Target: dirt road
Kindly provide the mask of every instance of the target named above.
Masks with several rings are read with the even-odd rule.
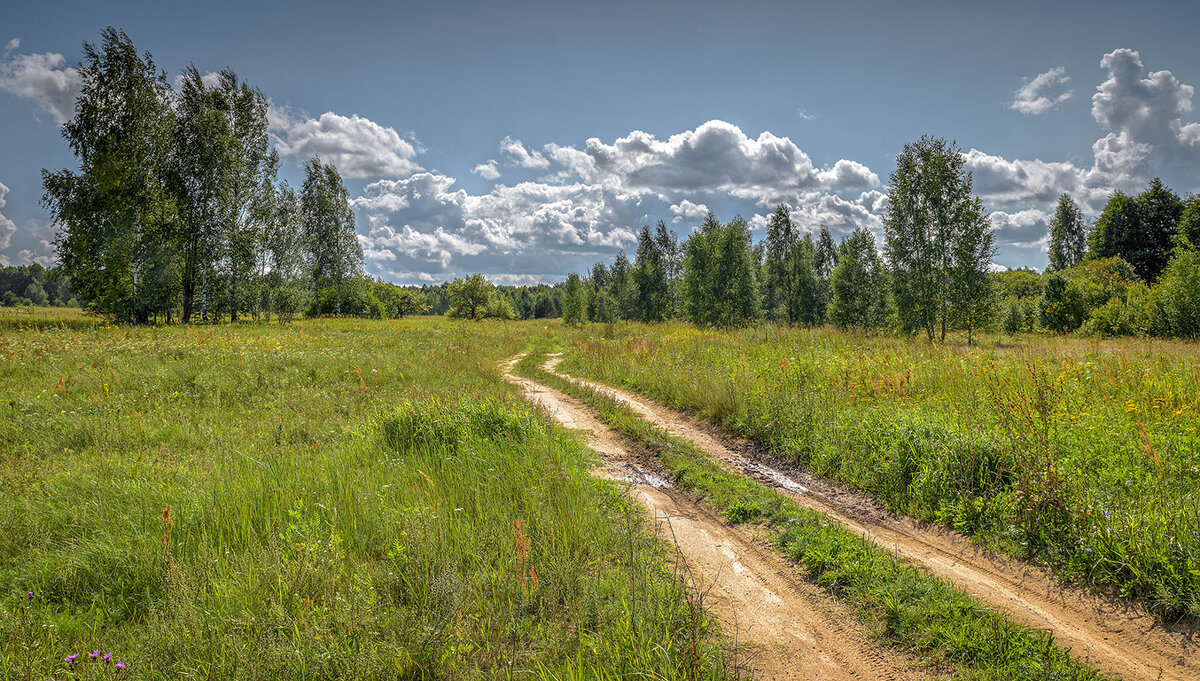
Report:
[[[512,373],[519,356],[505,364],[505,379],[521,388],[526,398],[538,405],[566,427],[585,432],[588,446],[599,454],[603,463],[596,474],[628,483],[630,495],[649,510],[663,535],[676,544],[706,608],[716,615],[727,634],[748,645],[747,661],[757,679],[793,679],[843,681],[862,679],[900,680],[926,677],[909,660],[870,641],[845,607],[799,576],[797,569],[769,545],[739,528],[730,527],[714,512],[700,503],[692,493],[674,488],[650,458],[626,445],[622,438],[592,415],[591,410],[577,400],[551,388]]]
[[[551,358],[543,368],[567,380],[592,388],[622,403],[670,434],[688,440],[732,469],[778,489],[798,503],[821,512],[920,567],[956,585],[993,607],[1007,611],[1014,619],[1034,628],[1052,631],[1057,644],[1070,647],[1073,655],[1103,672],[1128,681],[1200,681],[1200,657],[1195,632],[1169,631],[1134,604],[1093,594],[1064,584],[1025,563],[986,552],[961,535],[894,515],[864,495],[842,489],[768,457],[749,443],[717,433],[712,427],[635,394],[557,372],[558,358]]]

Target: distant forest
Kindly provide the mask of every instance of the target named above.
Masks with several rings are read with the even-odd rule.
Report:
[[[993,233],[956,145],[928,136],[905,147],[892,174],[882,253],[877,250],[875,235],[861,227],[836,244],[827,228],[802,236],[783,204],[767,220],[765,239],[753,244],[750,227],[740,217],[724,225],[710,213],[702,226],[681,245],[663,221],[641,230],[633,263],[621,252],[612,264],[598,263],[588,272],[570,274],[564,289],[563,314],[568,325],[627,320],[654,322],[678,318],[706,327],[736,327],[766,321],[809,326],[830,325],[854,330],[923,333],[930,339],[944,340],[947,330],[967,331],[969,341],[980,330],[1074,332],[1107,335],[1149,335],[1185,337],[1200,336],[1200,196],[1181,198],[1155,178],[1141,195],[1113,194],[1099,218],[1089,226],[1071,196],[1061,195],[1049,232],[1049,266],[1043,274],[1029,268],[992,273]]]

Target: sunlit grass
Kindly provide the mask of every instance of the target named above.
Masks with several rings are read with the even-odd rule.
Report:
[[[69,654],[84,653],[73,664],[89,666],[88,651],[111,652],[128,666],[121,674],[143,678],[295,678],[508,677],[514,674],[711,676],[725,673],[716,636],[700,618],[702,650],[690,649],[695,620],[679,580],[666,566],[664,543],[645,533],[645,517],[609,484],[589,476],[590,452],[523,402],[499,376],[496,362],[521,350],[538,325],[422,320],[383,322],[328,320],[275,325],[137,328],[42,323],[0,326],[0,586],[0,678],[57,678],[67,675]]]
[[[1195,344],[1138,339],[1106,340],[1032,336],[986,338],[979,347],[931,345],[919,339],[859,336],[828,330],[790,330],[767,326],[734,332],[704,331],[677,324],[660,326],[594,327],[575,333],[563,370],[639,391],[749,437],[816,472],[869,491],[899,511],[949,526],[1016,555],[1043,560],[1064,576],[1078,578],[1142,601],[1165,619],[1200,618],[1200,424],[1200,355]]]

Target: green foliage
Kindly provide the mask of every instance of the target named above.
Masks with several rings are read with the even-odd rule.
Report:
[[[657,236],[645,225],[639,235],[637,253],[631,272],[633,288],[631,292],[631,318],[645,322],[657,322],[670,318],[674,313],[674,307],[672,275],[676,267],[675,238],[667,229],[664,222],[659,221]]]
[[[831,276],[831,296],[828,315],[830,323],[838,327],[862,330],[882,328],[886,323],[889,312],[887,291],[888,285],[886,271],[875,247],[875,238],[868,230],[860,228],[843,241],[838,259]]]
[[[1043,294],[1044,278],[1033,269],[1017,269],[991,273],[991,277],[994,281],[1000,295],[1004,297],[1029,298],[1038,298]]]
[[[339,292],[335,312],[341,314],[340,301],[346,286],[353,286],[361,275],[363,253],[354,231],[354,215],[349,206],[348,195],[340,174],[335,166],[321,162],[317,156],[305,162],[305,179],[300,195],[303,223],[316,308],[321,311],[320,290],[329,285]]]
[[[931,341],[938,335],[943,342],[952,314],[971,330],[990,307],[990,293],[985,274],[994,250],[991,232],[979,198],[972,195],[972,179],[957,145],[925,135],[918,142],[907,144],[897,158],[897,169],[892,173],[887,215],[884,220],[886,239],[885,253],[891,269],[895,303],[903,329],[924,332]]]
[[[1184,210],[1184,203],[1156,177],[1146,190],[1135,198],[1119,192],[1113,194],[1089,236],[1089,256],[1093,258],[1120,257],[1130,264],[1139,279],[1148,283],[1155,282],[1167,264]]]
[[[1200,335],[1200,249],[1179,250],[1168,265],[1161,279],[1157,290],[1167,332],[1172,335],[1187,338],[1194,338]]]
[[[507,320],[516,318],[516,311],[508,297],[500,292],[494,284],[489,281],[481,274],[474,274],[464,278],[457,278],[446,286],[449,305],[446,315],[453,319],[467,319],[477,321],[488,318]]]
[[[173,117],[170,86],[148,53],[141,57],[125,33],[110,27],[101,32],[101,45],[83,44],[84,60],[78,72],[82,83],[73,118],[60,128],[77,160],[79,170],[43,171],[44,204],[64,232],[56,248],[61,268],[94,310],[124,320],[143,322],[159,311],[145,296],[147,286],[139,286],[145,264],[157,258],[157,250],[170,233],[175,218],[166,183],[166,164]]]
[[[1086,254],[1087,238],[1082,212],[1073,199],[1064,192],[1058,199],[1055,215],[1050,225],[1050,239],[1048,271],[1062,270],[1073,266],[1081,261]]]
[[[1048,329],[1061,332],[1080,329],[1098,309],[1105,307],[1095,323],[1085,330],[1109,335],[1122,328],[1148,330],[1149,322],[1144,316],[1146,308],[1140,292],[1132,294],[1137,298],[1130,307],[1127,300],[1129,288],[1140,284],[1132,267],[1122,259],[1114,257],[1087,261],[1070,269],[1048,275],[1044,293],[1039,306],[1042,325]]]
[[[1139,600],[1164,620],[1200,617],[1200,577],[1194,558],[1200,554],[1200,524],[1194,501],[1200,442],[1194,416],[1200,408],[1200,360],[1193,344],[1168,341],[1074,339],[1050,336],[1008,338],[1003,348],[931,347],[902,339],[850,337],[832,330],[708,331],[669,326],[632,328],[610,338],[590,337],[566,352],[561,371],[639,392],[741,435],[812,472],[869,492],[898,512],[956,529],[990,547],[1044,562],[1064,577],[1079,579]],[[1146,287],[1127,281],[1128,266],[1115,259],[1099,266],[1126,291],[1125,304],[1134,308]],[[1046,287],[1056,280],[1067,282],[1065,273],[1053,273]]]
[[[580,276],[573,272],[568,275],[565,286],[563,304],[563,322],[570,326],[579,326],[588,322],[584,286]]]
[[[684,279],[685,312],[689,320],[698,326],[732,327],[745,325],[757,319],[759,310],[755,263],[749,228],[741,218],[736,218],[727,225],[721,225],[710,212],[699,232],[693,234],[685,244]]]
[[[1186,248],[1200,248],[1200,196],[1193,195],[1188,197],[1179,220],[1176,238],[1176,243]]]

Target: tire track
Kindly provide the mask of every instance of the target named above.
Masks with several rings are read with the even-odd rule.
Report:
[[[1105,673],[1130,681],[1197,681],[1200,677],[1200,661],[1194,631],[1171,631],[1135,604],[1090,593],[1080,588],[1067,585],[1023,562],[986,552],[962,535],[893,515],[867,496],[842,489],[794,468],[781,472],[784,467],[746,441],[714,433],[714,428],[636,394],[558,372],[556,367],[561,358],[552,357],[542,367],[555,375],[615,399],[665,431],[690,442],[731,469],[781,491],[797,503],[823,513],[906,560],[954,584],[993,607],[1008,612],[1017,622],[1052,633],[1058,645],[1069,647],[1073,655]]]
[[[673,488],[649,456],[632,447],[600,420],[582,402],[532,380],[512,374],[514,365],[523,355],[504,363],[504,379],[518,386],[526,398],[568,428],[585,432],[588,446],[599,454],[602,464],[593,473],[628,484],[630,496],[649,510],[659,531],[673,540],[687,567],[693,592],[702,595],[703,605],[718,618],[727,634],[753,649],[749,662],[756,678],[845,681],[854,680],[904,681],[927,677],[911,661],[872,642],[855,621],[850,610],[798,575],[797,569],[769,545],[726,523],[715,511],[699,502],[693,493]]]

